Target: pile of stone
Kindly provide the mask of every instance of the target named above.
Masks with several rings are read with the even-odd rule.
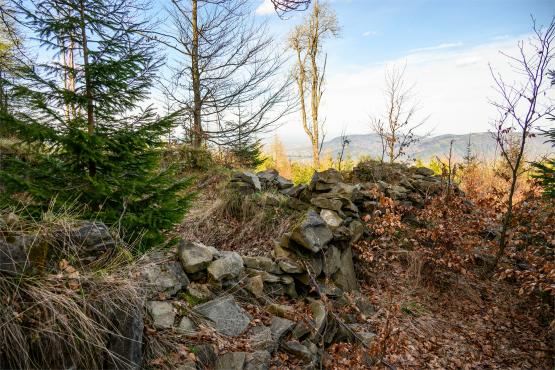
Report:
[[[440,195],[445,190],[446,184],[443,183],[441,176],[436,175],[433,170],[423,167],[408,167],[402,164],[389,164],[371,160],[361,162],[353,169],[353,174],[358,183],[359,192],[354,200],[363,212],[370,212],[376,208],[377,194],[381,193],[397,201],[402,205],[409,206],[422,207],[425,201],[428,197]],[[455,193],[460,193],[460,189],[455,185],[453,189]]]
[[[68,226],[52,231],[52,235],[47,238],[43,237],[39,232],[25,232],[19,231],[16,225],[21,222],[15,214],[9,213],[0,217],[0,274],[27,275],[39,273],[54,267],[60,258],[66,258],[68,254],[77,259],[82,263],[92,262],[109,253],[115,248],[116,242],[105,223],[95,221],[77,221]],[[55,255],[62,251],[66,255],[60,256]]]
[[[201,362],[188,364],[190,370],[199,366],[220,369],[268,369],[273,354],[279,350],[285,351],[311,366],[318,367],[322,359],[324,346],[336,341],[350,341],[365,338],[367,345],[372,340],[373,334],[352,323],[347,323],[337,320],[319,297],[309,298],[313,318],[297,322],[293,321],[294,311],[293,307],[270,303],[269,296],[287,295],[298,298],[297,286],[309,287],[321,273],[327,276],[345,290],[357,288],[351,258],[346,262],[340,249],[330,244],[333,239],[333,233],[322,218],[312,210],[306,213],[305,217],[293,230],[289,236],[288,256],[282,255],[275,258],[242,256],[234,252],[220,251],[213,247],[190,241],[182,241],[179,245],[176,258],[161,252],[151,254],[149,263],[144,263],[141,273],[150,290],[150,298],[146,305],[152,325],[155,329],[186,336],[193,340],[201,325],[209,326],[222,335],[230,337],[248,336],[253,353],[234,352],[217,355],[216,347],[205,343],[200,345],[204,354]],[[254,325],[252,318],[237,302],[233,295],[221,293],[226,289],[232,290],[241,287],[266,305],[267,312],[273,314],[270,325]],[[334,294],[338,300],[345,299],[340,288],[336,288]],[[349,276],[345,276],[341,266],[344,262],[348,265]],[[295,248],[303,248],[302,253],[293,255]],[[322,280],[320,296],[327,288]],[[372,310],[371,305],[366,301],[364,310]],[[276,251],[286,249],[281,245],[277,245]],[[185,305],[189,306],[189,310],[180,309]]]
[[[269,169],[255,174],[246,171],[242,172],[235,172],[232,176],[228,188],[237,191],[245,196],[262,190],[267,191],[275,191],[285,195],[296,196],[305,188],[303,185],[295,186],[293,182],[283,177],[274,169]]]

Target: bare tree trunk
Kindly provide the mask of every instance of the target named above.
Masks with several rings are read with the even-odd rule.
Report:
[[[68,63],[68,53],[65,46],[65,42],[62,38],[61,43],[62,44],[58,47],[63,51],[62,56],[62,61],[64,68],[63,73],[64,71],[64,77],[63,75],[64,83],[64,88],[69,91],[69,86]],[[66,98],[66,100],[64,103],[64,111],[66,119],[69,123],[71,117],[70,114],[70,107],[69,103]]]
[[[80,22],[83,53],[84,72],[85,80],[85,93],[87,101],[87,121],[89,138],[91,142],[95,132],[94,109],[92,87],[89,68],[89,59],[88,61],[89,53],[85,21],[85,9],[84,2],[80,0],[80,6],[79,10],[80,14]],[[90,159],[88,167],[90,176],[94,177],[96,173],[96,163]]]
[[[7,113],[8,109],[7,93],[6,93],[3,81],[3,73],[0,69],[0,113]]]
[[[389,163],[393,163],[395,159],[395,137],[394,135],[396,134],[393,133],[391,138],[388,141],[388,149],[389,159]]]
[[[318,73],[317,57],[319,46],[319,14],[318,1],[314,0],[313,20],[315,24],[313,26],[311,32],[313,32],[311,39],[310,57],[311,63],[311,75],[312,79],[311,84],[311,105],[312,127],[313,130],[311,140],[312,140],[313,160],[314,169],[318,169],[320,165],[319,156],[319,129],[318,114],[320,95],[320,90],[319,85],[320,77]]]
[[[498,250],[493,268],[495,269],[503,255],[507,244],[507,236],[510,226],[512,220],[514,197],[519,175],[519,169],[524,154],[527,135],[527,131],[523,130],[518,154],[515,160],[514,166],[511,166],[511,185],[509,191],[507,203],[507,211],[503,218]],[[534,98],[533,105],[533,111],[535,111],[535,105],[536,101]]]
[[[499,101],[492,101],[493,106],[499,111],[500,119],[495,125],[495,137],[503,158],[511,171],[511,182],[508,194],[507,209],[502,222],[499,246],[494,264],[491,268],[491,272],[495,271],[500,260],[503,256],[508,243],[508,235],[513,217],[514,196],[520,174],[520,166],[523,161],[527,138],[531,136],[537,122],[547,116],[552,116],[555,111],[555,106],[552,101],[547,100],[547,104],[541,104],[537,101],[547,95],[544,87],[544,78],[549,70],[552,61],[555,57],[555,50],[553,46],[555,39],[555,18],[552,19],[548,27],[538,27],[533,18],[533,26],[534,36],[527,44],[522,41],[518,43],[519,53],[518,57],[506,55],[513,69],[523,76],[524,83],[518,85],[516,81],[511,84],[506,83],[500,75],[495,73],[490,65],[490,70],[500,97]],[[520,130],[520,142],[516,153],[511,150],[511,134],[515,128]]]
[[[191,16],[192,26],[192,48],[191,59],[193,96],[193,127],[192,131],[193,139],[193,147],[198,149],[202,144],[203,135],[202,134],[201,109],[200,73],[199,70],[199,36],[198,23],[197,4],[197,0],[192,0],[192,12]]]
[[[68,83],[68,87],[70,91],[75,92],[75,64],[74,59],[75,45],[75,41],[72,34],[70,37],[70,43],[68,53],[68,64],[70,67],[70,72],[68,76],[69,80]],[[74,119],[77,115],[75,102],[70,102],[71,116]]]
[[[297,59],[299,70],[297,78],[297,82],[299,91],[299,95],[301,116],[301,122],[303,126],[304,131],[309,137],[312,144],[312,132],[309,127],[307,123],[307,118],[305,98],[305,87],[306,75],[305,64],[301,58],[301,52],[300,47],[296,49],[297,55]]]

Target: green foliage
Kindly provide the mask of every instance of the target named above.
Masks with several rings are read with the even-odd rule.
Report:
[[[314,173],[314,168],[312,164],[299,162],[295,162],[291,164],[292,181],[293,181],[295,185],[304,184],[308,184],[311,180]]]
[[[193,171],[205,171],[215,166],[214,160],[210,151],[204,148],[196,148],[189,144],[184,143],[182,144],[169,144],[164,148],[163,159],[163,167],[174,166],[176,167],[179,174],[181,174]]]
[[[266,159],[264,157],[262,153],[262,144],[260,140],[240,142],[238,144],[231,147],[231,153],[233,156],[239,167],[249,168],[253,169],[257,168],[264,163]]]
[[[162,137],[176,124],[174,115],[159,118],[151,107],[141,109],[141,103],[147,97],[158,63],[152,44],[137,31],[144,25],[136,19],[136,7],[129,0],[45,0],[27,4],[30,8],[18,7],[18,15],[27,18],[29,26],[44,45],[63,53],[72,52],[67,47],[69,37],[78,49],[89,48],[89,62],[88,67],[83,59],[71,65],[57,63],[39,64],[25,76],[25,82],[13,87],[20,97],[26,101],[28,108],[4,113],[0,116],[2,126],[8,127],[18,140],[34,149],[31,160],[17,156],[9,157],[0,169],[0,185],[6,190],[0,197],[0,206],[12,204],[24,195],[30,215],[36,216],[50,207],[56,209],[74,201],[83,206],[83,218],[99,219],[120,229],[124,238],[130,240],[140,239],[138,249],[143,250],[163,241],[163,233],[182,219],[192,196],[185,193],[192,180],[178,177],[174,166],[160,167],[164,144]],[[72,76],[76,88],[69,88],[67,83],[55,76]],[[80,36],[82,31],[89,36],[88,44]],[[80,17],[80,10],[84,12],[84,21]]]
[[[555,198],[555,158],[550,158],[542,162],[538,162],[533,164],[534,167],[538,173],[533,177],[537,178],[544,189],[544,194],[549,197]],[[545,134],[549,137],[549,142],[553,143],[554,148],[555,146],[555,129],[553,129]]]
[[[432,158],[429,163],[427,167],[433,170],[436,175],[441,175],[442,173],[442,165],[439,159],[435,158]]]

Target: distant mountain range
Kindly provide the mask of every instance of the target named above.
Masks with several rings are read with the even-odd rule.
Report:
[[[461,135],[442,135],[424,138],[409,150],[408,157],[427,161],[438,156],[442,158],[448,154],[451,140],[453,140],[453,157],[458,160],[466,155],[469,137],[473,153],[479,160],[488,161],[499,157],[499,150],[495,140],[489,132]],[[369,156],[373,158],[381,157],[381,143],[377,134],[367,134],[363,135],[347,135],[350,142],[345,151],[355,160],[363,156]],[[552,155],[555,151],[550,143],[546,143],[546,136],[537,136],[528,139],[526,156],[528,160],[534,160],[545,155]],[[285,145],[288,156],[293,160],[311,159],[311,146]],[[337,137],[323,143],[322,155],[330,154],[335,158],[339,156],[341,149],[341,138]]]

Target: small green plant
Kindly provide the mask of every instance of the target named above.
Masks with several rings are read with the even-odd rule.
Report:
[[[198,297],[196,297],[187,292],[184,292],[179,295],[181,299],[187,302],[190,307],[192,307],[196,306],[205,302],[206,301]]]
[[[418,317],[428,313],[429,312],[424,306],[417,302],[413,301],[407,301],[409,302],[404,302],[401,306],[401,311],[406,314],[411,316]]]

